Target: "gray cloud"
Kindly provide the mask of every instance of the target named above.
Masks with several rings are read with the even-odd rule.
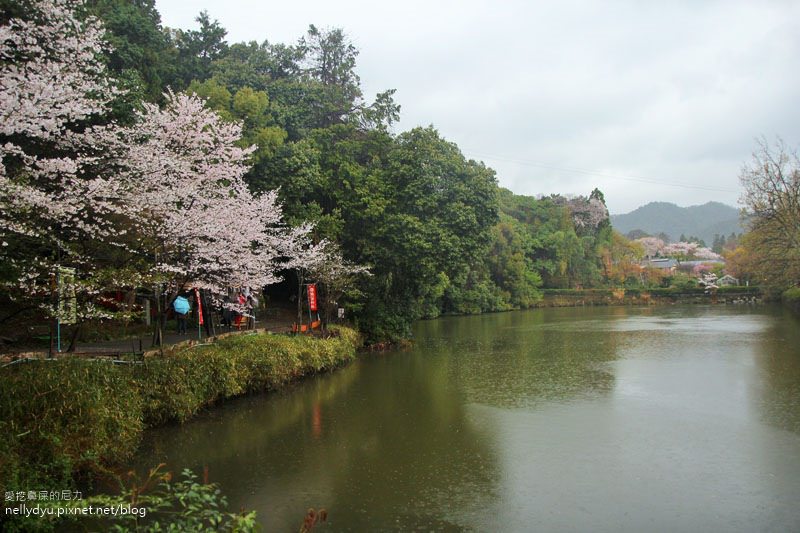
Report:
[[[612,212],[625,212],[654,199],[689,205],[715,200],[735,204],[739,196],[738,172],[750,155],[754,137],[781,135],[791,146],[800,143],[800,75],[796,67],[800,52],[800,6],[795,2],[628,2],[406,1],[396,4],[349,1],[298,0],[289,4],[234,0],[187,3],[176,0],[158,0],[156,4],[166,26],[194,27],[193,17],[204,8],[228,30],[230,41],[294,42],[309,25],[343,27],[360,50],[359,69],[366,96],[393,87],[404,114],[397,131],[433,123],[445,137],[459,144],[467,156],[482,160],[497,170],[499,183],[521,194],[584,193],[600,186]]]

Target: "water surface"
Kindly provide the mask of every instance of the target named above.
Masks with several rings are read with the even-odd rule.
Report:
[[[165,461],[171,470],[208,468],[210,479],[219,483],[234,508],[256,509],[266,531],[297,531],[307,508],[326,508],[334,531],[400,530],[447,531],[800,531],[800,322],[777,308],[717,307],[596,308],[546,309],[419,322],[415,328],[415,345],[411,350],[368,355],[343,370],[302,382],[279,393],[236,399],[185,424],[150,431],[136,463],[140,470]]]

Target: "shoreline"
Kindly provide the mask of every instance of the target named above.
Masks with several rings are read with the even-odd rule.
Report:
[[[74,488],[78,479],[109,472],[109,468],[124,462],[136,453],[145,430],[173,423],[185,422],[206,408],[236,397],[279,390],[290,383],[344,366],[356,358],[361,339],[356,330],[336,327],[334,335],[326,339],[263,333],[227,336],[205,345],[173,347],[163,357],[153,356],[136,365],[116,365],[106,361],[72,358],[28,362],[3,369],[4,375],[0,383],[0,430],[9,437],[0,443],[0,463],[4,464],[0,485],[3,491],[20,491],[42,486]]]
[[[714,293],[708,293],[702,288],[677,289],[673,288],[638,289],[613,288],[605,289],[542,289],[543,298],[533,306],[534,308],[551,307],[612,306],[647,305],[708,304],[717,305],[754,303],[763,301],[763,295],[759,287],[721,287]]]

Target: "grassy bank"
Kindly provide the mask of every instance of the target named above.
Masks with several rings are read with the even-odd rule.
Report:
[[[273,390],[301,376],[333,369],[354,359],[359,342],[358,334],[350,328],[336,328],[333,337],[326,339],[263,334],[236,335],[221,339],[210,345],[178,348],[162,357],[147,358],[143,364],[115,365],[100,361],[76,359],[39,360],[0,369],[0,482],[0,491],[20,491],[63,490],[73,488],[80,476],[89,476],[127,459],[135,452],[144,429],[170,421],[185,421],[206,406],[225,399],[248,393]]]

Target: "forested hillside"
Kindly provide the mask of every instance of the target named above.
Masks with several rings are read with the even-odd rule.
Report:
[[[396,134],[391,129],[401,110],[390,89],[370,98],[362,94],[357,68],[358,51],[341,30],[311,27],[293,43],[271,43],[267,34],[262,42],[226,43],[224,29],[205,14],[198,16],[199,30],[154,30],[159,25],[157,12],[145,3],[135,18],[123,1],[97,1],[94,8],[109,24],[116,50],[109,64],[124,78],[138,84],[138,94],[157,101],[165,88],[197,94],[222,117],[244,123],[243,143],[256,145],[252,168],[245,178],[254,192],[277,189],[290,223],[313,222],[316,238],[339,242],[346,259],[369,266],[371,272],[346,299],[360,326],[378,339],[404,336],[412,319],[447,313],[471,313],[530,306],[539,299],[538,287],[594,286],[603,282],[600,248],[611,241],[602,193],[570,200],[559,196],[538,200],[498,189],[494,171],[480,162],[466,160],[456,145],[442,138],[432,126]]]
[[[708,202],[702,205],[682,207],[666,202],[651,202],[627,214],[611,215],[611,222],[617,230],[625,234],[635,230],[640,230],[650,235],[665,234],[673,241],[678,241],[681,235],[688,237],[693,236],[703,240],[710,245],[714,240],[715,236],[727,236],[732,233],[739,234],[744,231],[740,224],[739,213],[736,208],[717,202]]]
[[[225,276],[267,281],[281,276],[296,287],[301,279],[325,281],[323,272],[310,269],[315,244],[335,249],[345,264],[366,266],[370,273],[327,288],[373,341],[407,337],[412,320],[447,313],[474,313],[532,306],[540,297],[540,287],[589,287],[614,283],[616,268],[628,245],[612,233],[602,192],[595,190],[587,197],[524,197],[498,187],[495,172],[481,162],[466,159],[457,146],[442,137],[433,126],[393,131],[401,109],[390,88],[374,96],[363,95],[357,69],[358,52],[342,29],[310,28],[293,43],[257,42],[227,43],[225,28],[201,12],[196,30],[163,28],[153,1],[91,0],[84,7],[104,24],[106,47],[103,51],[105,70],[92,66],[106,95],[88,114],[66,119],[60,127],[68,135],[81,135],[95,143],[86,157],[64,145],[19,144],[36,158],[61,153],[77,161],[70,183],[87,183],[101,174],[105,188],[124,178],[129,189],[124,213],[98,203],[98,234],[109,242],[93,241],[84,224],[74,231],[64,223],[52,224],[41,209],[42,225],[62,233],[26,233],[13,237],[17,222],[10,221],[2,237],[12,244],[3,250],[13,268],[5,272],[3,299],[25,298],[35,293],[47,303],[47,265],[37,259],[46,256],[52,265],[73,267],[85,288],[86,309],[93,309],[97,295],[168,283],[173,294],[190,283],[209,283],[209,270],[226,261],[224,244],[249,242],[263,246],[272,238],[278,247],[256,253],[257,262],[213,273],[213,284],[222,285]],[[200,253],[210,248],[202,230],[209,223],[236,235],[217,238],[213,256]],[[154,279],[151,263],[168,257],[163,236],[169,232],[175,265],[160,265],[164,275]],[[311,241],[299,252],[289,252],[290,234],[278,225],[284,224]],[[166,209],[160,226],[135,222],[154,210],[145,200]],[[25,165],[7,167],[12,182],[31,187]],[[18,2],[4,4],[3,18],[31,16]],[[236,157],[235,165],[202,147],[210,141]],[[240,208],[253,197],[271,214]],[[23,276],[38,287],[25,293],[15,281]],[[174,180],[168,194],[158,192],[158,179]],[[32,199],[55,190],[42,182],[42,189],[29,192]],[[24,129],[4,135],[4,139],[20,139],[30,133]],[[141,206],[135,203],[136,187],[147,187]],[[9,215],[24,217],[8,197]],[[280,269],[276,272],[254,272],[253,265]],[[194,142],[178,129],[192,126]],[[194,108],[198,97],[209,114]],[[250,191],[236,189],[241,178]],[[218,220],[206,220],[212,212],[219,212]],[[85,266],[92,264],[90,285]],[[5,162],[17,162],[9,152]],[[59,57],[65,69],[69,58]],[[130,220],[121,226],[122,214]]]

